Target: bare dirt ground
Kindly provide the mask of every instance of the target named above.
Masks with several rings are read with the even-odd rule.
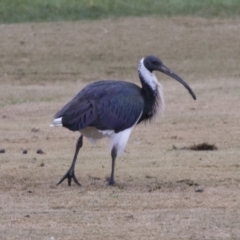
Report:
[[[0,149],[5,149],[5,153],[0,153],[0,239],[164,239],[240,239],[240,62],[240,20],[208,20],[193,18],[129,18],[125,19],[83,22],[0,25]],[[124,155],[117,159],[116,173],[117,187],[106,186],[106,179],[110,173],[110,153],[104,141],[96,145],[92,145],[85,140],[76,167],[76,174],[83,186],[79,187],[74,183],[70,188],[65,181],[59,186],[55,185],[70,166],[78,133],[74,133],[62,128],[53,129],[49,128],[53,115],[84,86],[89,82],[100,79],[123,79],[139,83],[136,69],[139,59],[149,54],[154,54],[162,58],[165,64],[185,79],[196,93],[197,101],[192,100],[185,88],[175,81],[162,74],[157,75],[164,88],[166,107],[164,116],[151,124],[138,126],[131,136]],[[193,151],[179,149],[203,142],[214,144],[219,148],[215,151]],[[35,154],[40,147],[45,154]],[[27,150],[28,154],[22,154],[23,150]]]

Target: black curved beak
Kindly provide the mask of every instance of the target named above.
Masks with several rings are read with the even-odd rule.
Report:
[[[182,84],[189,92],[193,98],[195,100],[196,100],[196,96],[192,90],[186,82],[176,74],[169,69],[169,68],[162,64],[157,70],[173,78]]]

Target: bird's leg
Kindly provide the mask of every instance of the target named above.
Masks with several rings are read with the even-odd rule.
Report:
[[[117,148],[114,146],[111,151],[112,163],[111,177],[110,177],[109,181],[109,185],[115,185],[114,172],[115,166],[115,162],[117,155]]]
[[[75,175],[74,169],[75,167],[75,165],[79,151],[83,144],[83,136],[81,135],[78,140],[76,144],[76,146],[75,153],[73,158],[72,163],[68,171],[67,172],[57,184],[58,185],[62,183],[67,177],[68,181],[68,186],[72,185],[71,184],[71,180],[73,179],[75,183],[79,185],[80,187],[81,185],[77,179]]]

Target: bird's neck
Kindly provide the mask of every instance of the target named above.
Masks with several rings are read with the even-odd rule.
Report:
[[[148,85],[153,91],[156,91],[159,85],[161,88],[161,86],[156,77],[154,73],[149,71],[145,66],[143,62],[145,60],[143,59],[142,59],[139,64],[138,69],[139,76],[142,84],[143,84],[143,83]]]
[[[156,115],[157,113],[161,114],[163,112],[164,108],[164,102],[161,84],[158,81],[154,73],[151,72],[144,66],[143,59],[142,59],[139,64],[138,70],[139,76],[142,86],[142,92],[145,102],[145,107],[143,115],[144,120],[150,119]]]

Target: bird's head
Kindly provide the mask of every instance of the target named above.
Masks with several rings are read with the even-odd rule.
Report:
[[[182,84],[189,92],[195,101],[196,99],[196,97],[194,93],[187,83],[181,78],[167,67],[163,64],[163,63],[158,57],[150,55],[151,56],[148,56],[143,59],[143,63],[146,68],[151,72],[155,71],[159,71],[166,74],[167,75],[173,78]]]

